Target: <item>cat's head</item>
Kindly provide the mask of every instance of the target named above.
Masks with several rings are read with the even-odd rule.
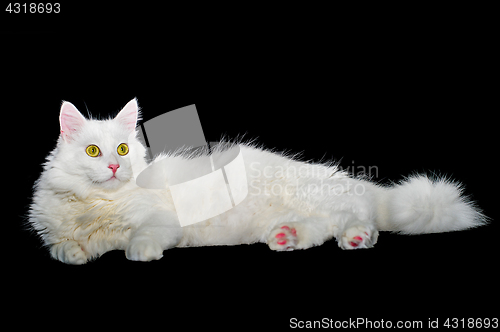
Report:
[[[133,98],[113,119],[103,120],[86,119],[73,104],[66,102],[62,104],[60,112],[60,134],[56,159],[64,174],[65,181],[67,181],[69,186],[73,186],[76,193],[80,189],[92,189],[115,190],[137,177],[138,173],[146,166],[145,157],[146,150],[137,138],[135,129],[139,115],[137,100]]]

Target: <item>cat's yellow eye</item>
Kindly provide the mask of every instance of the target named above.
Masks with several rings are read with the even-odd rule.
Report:
[[[89,156],[94,157],[95,157],[99,156],[100,152],[100,149],[95,145],[90,145],[86,148],[86,152]]]
[[[129,151],[128,145],[124,143],[122,143],[118,146],[117,151],[117,153],[122,156],[126,155]]]

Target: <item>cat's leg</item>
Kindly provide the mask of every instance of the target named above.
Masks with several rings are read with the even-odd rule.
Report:
[[[376,202],[375,197],[379,188],[369,182],[361,180],[345,177],[337,179],[308,179],[307,186],[304,184],[299,192],[305,192],[307,195],[298,196],[308,205],[314,206],[318,212],[329,215],[334,230],[333,234],[336,238],[340,247],[346,249],[371,248],[376,242],[378,237],[378,233],[375,222],[376,210]],[[313,189],[308,189],[309,185]]]
[[[305,249],[322,244],[333,236],[335,232],[335,227],[328,218],[317,217],[313,217],[305,220],[292,222],[280,222],[271,230],[267,238],[267,242],[270,248],[270,249],[278,251],[290,251],[296,249]]]
[[[76,241],[72,240],[65,240],[61,242],[51,245],[50,250],[51,256],[56,259],[67,264],[80,265],[86,263],[88,259],[87,255],[81,246]]]
[[[290,251],[296,249],[298,244],[297,231],[297,223],[292,222],[279,225],[271,231],[268,237],[267,243],[271,250],[282,251]]]
[[[136,228],[131,237],[128,245],[126,249],[126,256],[129,260],[142,261],[146,261],[157,260],[163,257],[163,251],[176,246],[182,238],[183,232],[176,217],[172,212],[164,211],[158,211],[148,216],[146,221],[142,223]]]
[[[379,233],[373,220],[365,220],[361,221],[352,216],[348,221],[343,223],[342,231],[337,233],[336,237],[339,247],[343,249],[348,249],[371,248],[377,241]]]

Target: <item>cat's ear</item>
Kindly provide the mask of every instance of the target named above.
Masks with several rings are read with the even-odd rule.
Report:
[[[71,141],[73,138],[74,134],[78,132],[83,125],[85,124],[86,120],[72,103],[64,101],[61,107],[59,121],[60,119],[60,125],[61,135],[66,142]]]
[[[118,114],[114,119],[118,121],[130,132],[134,130],[137,124],[138,119],[139,115],[138,113],[139,109],[136,97],[134,98],[125,105],[125,106]]]

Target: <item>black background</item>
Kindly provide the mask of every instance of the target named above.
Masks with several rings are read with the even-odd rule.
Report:
[[[88,316],[103,316],[111,326],[133,321],[147,324],[160,317],[166,329],[178,322],[187,327],[288,327],[292,316],[300,320],[367,318],[381,320],[421,319],[426,327],[428,319],[494,317],[493,303],[498,297],[496,262],[496,176],[498,143],[493,98],[492,45],[488,38],[489,23],[471,13],[410,16],[404,11],[397,15],[378,16],[340,11],[321,17],[298,10],[244,16],[242,10],[221,18],[207,15],[201,20],[185,12],[163,10],[161,14],[145,7],[94,11],[73,6],[57,17],[10,16],[3,12],[2,90],[4,178],[7,197],[3,253],[4,271],[16,296],[10,301],[12,312],[40,313],[40,307],[50,311],[39,318],[83,322]],[[465,183],[467,192],[491,219],[490,225],[465,232],[411,236],[382,233],[376,246],[369,250],[342,251],[334,241],[303,251],[272,253],[265,244],[168,250],[161,261],[145,263],[127,261],[123,252],[113,251],[84,266],[68,266],[51,259],[36,237],[22,228],[34,181],[38,178],[44,158],[54,146],[59,133],[58,112],[62,100],[70,101],[86,115],[86,107],[93,116],[113,116],[133,97],[137,97],[145,120],[180,107],[195,103],[208,141],[245,134],[268,147],[302,153],[305,160],[341,159],[341,166],[378,167],[377,181],[386,184],[414,172],[437,172]]]

